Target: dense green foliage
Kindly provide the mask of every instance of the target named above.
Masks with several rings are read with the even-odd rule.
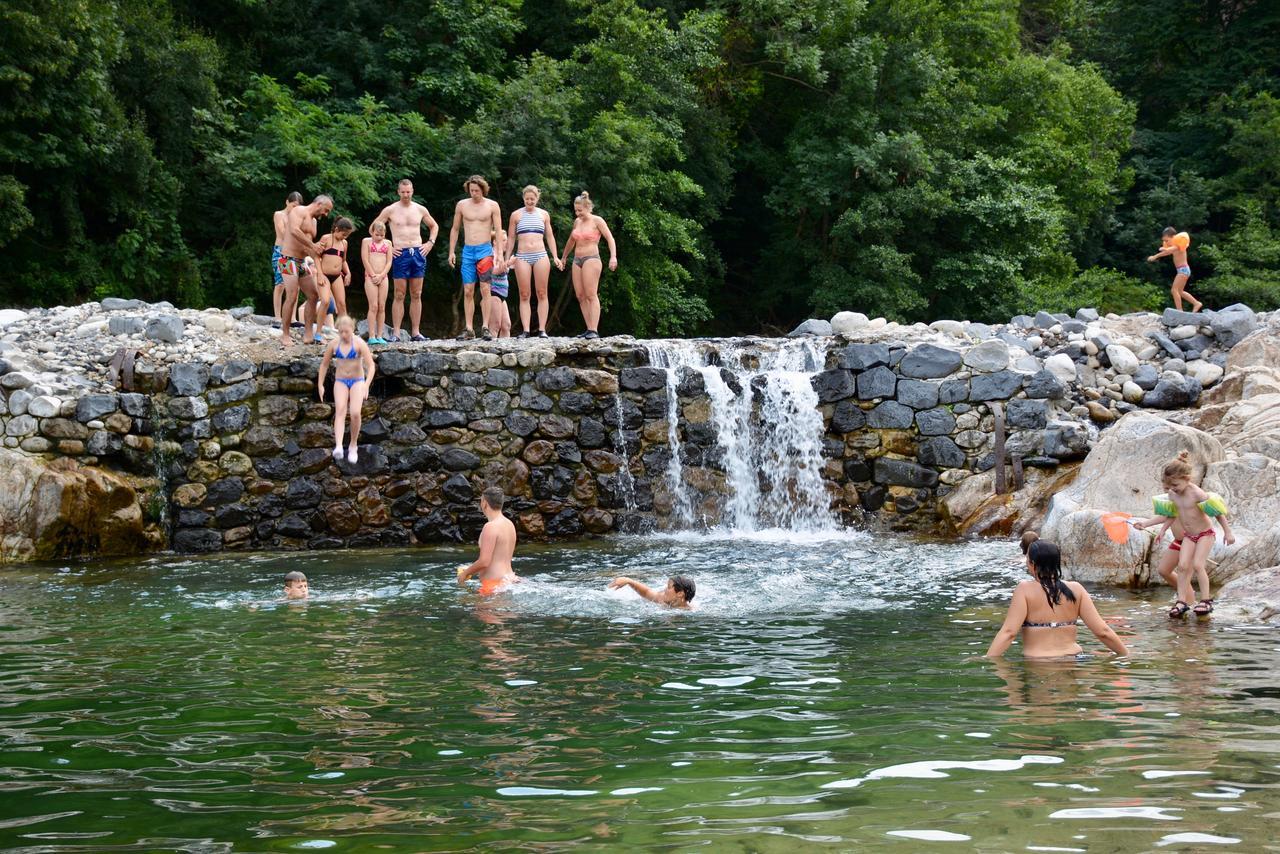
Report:
[[[1161,306],[1172,269],[1145,262],[1165,224],[1192,232],[1193,290],[1215,305],[1244,299],[1259,308],[1280,306],[1280,6],[1266,0],[1156,3],[1145,0],[586,0],[323,3],[305,0],[74,0],[55,5],[13,0],[0,9],[0,244],[8,264],[0,304],[51,303],[119,293],[194,305],[269,304],[270,215],[290,189],[333,195],[338,211],[366,225],[406,175],[446,229],[466,174],[484,173],[507,212],[526,183],[539,184],[562,241],[572,218],[571,196],[587,187],[619,239],[621,266],[604,278],[605,331],[667,334],[774,330],[845,308],[910,320],[942,317],[1003,318],[1016,311],[1094,304],[1119,311]],[[436,333],[447,331],[456,280],[439,251],[428,277],[428,318]],[[576,310],[565,309],[562,323],[576,329]],[[556,273],[552,298],[567,285]]]

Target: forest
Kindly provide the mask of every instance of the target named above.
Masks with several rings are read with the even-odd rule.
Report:
[[[537,184],[562,241],[570,228],[573,196],[586,188],[619,240],[620,267],[602,278],[603,332],[650,336],[786,332],[797,321],[846,309],[908,321],[959,318],[1002,321],[1012,314],[1093,305],[1109,312],[1167,305],[1170,265],[1146,263],[1167,224],[1192,234],[1190,290],[1212,307],[1244,300],[1259,310],[1280,307],[1280,6],[1276,0],[544,0],[327,0],[7,0],[0,9],[0,253],[8,272],[0,281],[0,305],[55,305],[118,294],[188,306],[252,304],[270,311],[271,216],[290,190],[330,194],[361,235],[404,176],[444,228],[427,279],[426,317],[435,334],[446,334],[458,279],[444,262],[450,214],[469,173],[486,175],[506,215],[527,183]],[[552,299],[567,285],[554,273]]]

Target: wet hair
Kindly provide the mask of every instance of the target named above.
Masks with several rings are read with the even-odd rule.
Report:
[[[575,205],[578,204],[584,205],[589,211],[593,210],[593,203],[588,192],[584,189],[574,200]]]
[[[522,196],[532,193],[539,199],[541,194],[539,188],[536,186],[531,184],[524,187],[521,194]]]
[[[354,330],[355,324],[354,319],[348,315],[344,314],[337,317],[335,321],[335,328],[341,327],[345,323],[350,324]]]
[[[498,511],[502,510],[505,500],[505,494],[501,487],[495,486],[490,486],[483,491],[482,497],[491,509]]]
[[[321,194],[314,197],[312,204],[316,204],[321,203],[326,204],[332,207],[334,203],[332,198],[326,194]]]
[[[471,184],[474,184],[480,187],[484,195],[487,195],[489,191],[489,185],[482,175],[474,174],[464,181],[463,187],[464,191],[469,193]]]
[[[1175,236],[1177,232],[1175,228],[1170,226],[1163,229],[1162,234],[1163,237],[1171,237]]]
[[[401,179],[398,183],[398,187],[403,187],[407,185],[412,187],[412,180],[406,177]]]
[[[303,201],[303,195],[298,191],[291,191],[286,198],[286,203],[290,203],[301,204]]]
[[[1181,478],[1192,479],[1193,472],[1189,452],[1184,450],[1164,466],[1162,473],[1162,484],[1166,484]]]
[[[671,578],[670,580],[675,591],[679,592],[683,596],[686,603],[692,601],[696,592],[696,586],[694,581],[689,576],[679,575]]]
[[[1023,554],[1026,555],[1031,545],[1035,542],[1039,540],[1039,536],[1037,532],[1033,531],[1027,531],[1022,534],[1020,542],[1020,546]]]
[[[349,233],[354,232],[354,224],[348,217],[339,217],[334,223],[332,230],[335,233],[341,231],[345,231]]]
[[[285,573],[284,580],[286,584],[301,582],[306,582],[307,578],[305,574],[295,570]]]
[[[385,234],[386,229],[384,221],[376,220],[369,225],[369,232],[371,236],[378,232]]]
[[[1069,588],[1062,580],[1060,551],[1058,545],[1044,540],[1038,539],[1028,547],[1027,556],[1032,566],[1037,581],[1043,589],[1051,606],[1057,606],[1064,595],[1069,601],[1075,601],[1075,596]]]

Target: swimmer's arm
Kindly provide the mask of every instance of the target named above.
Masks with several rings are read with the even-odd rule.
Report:
[[[1025,599],[1020,589],[1015,589],[1011,603],[1004,622],[993,639],[985,656],[994,658],[1002,656],[1016,638],[1026,617],[1027,611]]]
[[[1097,638],[1101,642],[1118,655],[1127,657],[1128,651],[1124,644],[1116,633],[1099,614],[1089,594],[1082,587],[1074,591],[1081,598],[1080,615],[1084,622]]]
[[[618,589],[623,586],[628,586],[644,599],[660,604],[665,604],[662,598],[654,591],[646,585],[633,579],[626,577],[619,577],[609,584],[609,589]]]
[[[1171,246],[1169,247],[1163,247],[1154,254],[1148,257],[1148,261],[1154,261],[1160,258],[1172,255],[1176,248]]]
[[[362,353],[362,360],[365,373],[365,377],[366,387],[372,384],[376,373],[376,363],[372,354],[371,350],[365,342],[357,336],[355,340],[360,342],[359,346]]]
[[[324,382],[336,343],[336,338],[326,345],[318,371],[317,384],[320,402],[324,400]]]
[[[1224,545],[1232,545],[1235,541],[1234,535],[1230,527],[1228,519],[1226,515],[1221,515],[1216,518],[1223,530],[1224,540]]]
[[[1142,530],[1155,525],[1160,524],[1166,527],[1174,521],[1171,517],[1155,516],[1151,518],[1133,521],[1132,526],[1137,529]]]
[[[428,242],[433,250],[436,243],[439,230],[439,224],[431,215],[425,205],[423,208],[423,222],[428,226]]]
[[[322,253],[321,245],[313,240],[310,234],[302,229],[301,217],[295,225],[291,216],[289,226],[289,230],[293,237],[299,241],[302,246],[308,247],[307,254],[313,257],[317,257]]]
[[[459,571],[457,578],[459,585],[464,585],[469,578],[485,570],[491,564],[496,544],[496,535],[489,531],[487,527],[481,533],[479,544],[479,554],[476,561],[472,564]]]

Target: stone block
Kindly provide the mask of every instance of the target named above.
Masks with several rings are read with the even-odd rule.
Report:
[[[877,398],[892,398],[895,394],[898,376],[890,368],[883,366],[877,366],[857,375],[856,386],[858,399],[869,400]]]
[[[856,389],[852,372],[839,368],[820,372],[811,377],[811,384],[818,395],[819,403],[830,403],[852,397]]]
[[[149,318],[145,326],[145,337],[151,340],[175,344],[183,338],[185,325],[181,317],[174,315],[160,315]]]
[[[882,457],[878,457],[873,464],[873,478],[876,483],[906,486],[918,488],[932,488],[938,484],[938,473],[932,469],[917,464],[911,461]],[[871,494],[875,490],[864,491],[864,499]]]
[[[934,436],[920,442],[917,457],[922,464],[939,468],[957,468],[964,465],[966,457],[964,451],[960,449],[953,440],[945,436]]]
[[[962,363],[962,357],[959,352],[932,344],[920,344],[907,351],[898,365],[898,371],[902,376],[921,379],[940,378],[946,377],[958,370]]]
[[[1046,368],[1039,371],[1031,376],[1025,387],[1027,398],[1056,400],[1065,398],[1067,391],[1067,385],[1052,371]],[[1072,372],[1074,379],[1074,366]]]
[[[845,400],[837,404],[833,413],[830,425],[830,430],[835,433],[848,433],[861,429],[866,423],[866,415],[854,400]]]
[[[117,394],[87,394],[79,399],[76,406],[76,419],[84,423],[101,418],[119,409],[119,399]]]
[[[863,371],[880,366],[889,366],[889,348],[883,344],[875,344],[855,343],[847,346],[839,351],[838,364],[840,368],[859,371]]]
[[[903,429],[909,428],[914,420],[914,410],[909,407],[894,400],[885,400],[879,404],[867,414],[867,425],[874,428]]]
[[[1034,429],[1040,429],[1045,427],[1048,421],[1049,407],[1047,400],[1041,399],[1013,399],[1008,402],[1006,413],[1006,422],[1011,427]]]
[[[916,410],[930,409],[938,405],[940,397],[940,383],[911,379],[903,379],[897,382],[896,397],[897,401]]]
[[[917,429],[921,435],[928,436],[948,435],[955,429],[956,421],[951,412],[945,408],[935,408],[915,413],[915,417]]]
[[[995,373],[974,376],[971,380],[969,401],[976,401],[1001,400],[1010,398],[1020,390],[1025,379],[1025,375],[1012,371],[1006,370]]]
[[[652,391],[665,388],[667,381],[667,373],[664,369],[649,367],[631,367],[622,369],[619,376],[620,385],[624,390],[641,392]]]

